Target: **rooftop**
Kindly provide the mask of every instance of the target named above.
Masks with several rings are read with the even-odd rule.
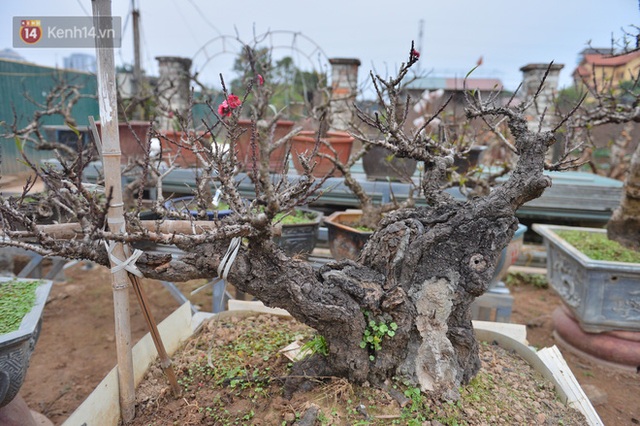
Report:
[[[406,88],[410,90],[435,90],[442,89],[446,91],[460,91],[464,89],[486,91],[498,91],[503,90],[503,85],[500,79],[492,78],[469,78],[465,80],[464,78],[436,77],[425,77],[423,78],[419,78],[407,84]]]

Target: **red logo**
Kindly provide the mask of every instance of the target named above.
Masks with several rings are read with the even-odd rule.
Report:
[[[35,44],[41,39],[42,35],[41,20],[21,20],[20,33],[20,37],[22,41],[28,44]]]

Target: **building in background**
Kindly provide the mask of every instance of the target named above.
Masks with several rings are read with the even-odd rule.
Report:
[[[65,69],[69,69],[94,73],[96,72],[96,60],[95,56],[89,54],[79,53],[74,53],[69,56],[63,58],[63,66]]]
[[[607,88],[618,88],[623,81],[631,81],[637,76],[640,71],[640,50],[635,50],[625,54],[617,54],[610,49],[602,48],[590,48],[582,51],[579,64],[572,74],[576,85],[583,85],[591,89],[595,86],[600,90]]]
[[[97,84],[96,75],[92,73],[60,69],[0,58],[0,123],[4,122],[0,129],[0,135],[7,132],[6,126],[10,126],[15,122],[19,128],[25,127],[32,119],[36,111],[43,109],[39,105],[46,103],[46,98],[57,85],[66,83],[78,86],[82,97],[73,108],[72,114],[79,129],[86,128],[89,115],[99,117],[99,110],[97,96]],[[14,140],[0,137],[0,174],[5,175],[24,171],[29,168],[22,162]],[[41,124],[45,127],[51,127],[60,130],[53,135],[58,139],[62,132],[73,133],[65,124],[62,116],[58,115],[42,117]],[[38,162],[44,159],[55,157],[51,151],[37,151],[31,143],[27,143],[24,148],[32,160]]]

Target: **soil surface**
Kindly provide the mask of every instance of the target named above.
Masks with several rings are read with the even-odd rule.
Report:
[[[387,389],[353,385],[340,378],[319,378],[313,381],[315,387],[294,393],[291,398],[287,398],[287,381],[282,378],[289,376],[291,361],[280,351],[290,342],[312,342],[313,330],[291,319],[264,314],[231,313],[228,317],[211,319],[196,336],[188,341],[174,356],[175,367],[181,379],[182,395],[177,399],[170,394],[160,369],[152,367],[137,390],[137,414],[132,426],[179,424],[210,425],[252,425],[256,426],[285,425],[378,425],[466,425],[521,424],[583,426],[586,420],[583,415],[558,401],[552,384],[547,382],[522,359],[497,346],[484,342],[480,348],[481,370],[468,386],[462,387],[460,400],[453,404],[427,398],[418,389],[398,380],[390,380]]]
[[[103,267],[88,268],[80,263],[65,270],[66,280],[54,285],[44,312],[42,332],[31,361],[31,365],[21,394],[31,408],[46,415],[57,425],[62,423],[88,395],[116,363],[113,323],[113,308],[109,272]],[[640,424],[640,375],[615,371],[574,355],[561,347],[562,352],[577,379],[588,394],[605,425],[611,426]],[[511,322],[527,324],[529,344],[539,348],[554,345],[551,313],[561,302],[552,290],[523,284],[510,287],[515,298]],[[144,284],[155,318],[159,322],[180,305],[158,281],[144,280]],[[135,342],[148,331],[135,298],[131,293],[132,334]],[[201,290],[193,301],[207,311],[211,310],[210,292]],[[181,291],[187,296],[204,282],[179,283]]]

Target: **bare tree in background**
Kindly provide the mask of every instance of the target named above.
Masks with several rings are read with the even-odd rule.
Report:
[[[579,136],[583,132],[607,124],[625,124],[625,130],[629,131],[629,125],[640,123],[640,70],[633,70],[629,69],[625,77],[625,81],[617,87],[612,87],[612,80],[597,80],[595,71],[592,80],[588,85],[590,98],[585,101],[568,122],[568,133],[569,137]],[[632,153],[626,172],[623,195],[620,205],[614,212],[607,225],[608,238],[616,241],[629,248],[636,250],[640,249],[640,143]],[[622,39],[622,47],[617,51],[612,47],[612,57],[623,55],[629,55],[639,51],[640,32],[635,26],[632,33],[626,33]],[[623,138],[620,144],[615,145],[615,149],[621,150],[624,143]],[[631,45],[628,40],[633,40],[637,44]]]

